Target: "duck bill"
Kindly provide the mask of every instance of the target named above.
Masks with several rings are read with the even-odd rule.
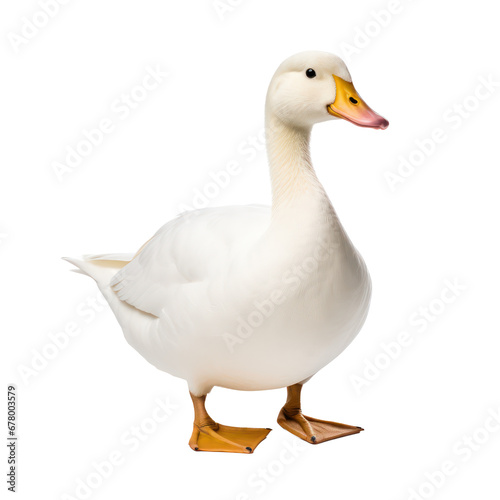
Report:
[[[346,81],[336,75],[332,75],[335,81],[336,87],[336,97],[334,102],[327,106],[328,113],[332,115],[346,120],[359,126],[384,130],[388,127],[389,122],[370,108],[361,98],[355,89],[352,83]]]

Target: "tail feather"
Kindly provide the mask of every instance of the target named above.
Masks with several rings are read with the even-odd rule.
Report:
[[[114,274],[130,262],[133,258],[133,254],[99,254],[95,255],[87,255],[80,259],[67,257],[63,257],[64,260],[74,265],[78,269],[72,269],[72,271],[88,276],[94,279],[100,287],[108,284]]]
[[[133,258],[135,254],[101,254],[97,255],[89,255],[85,256],[80,259],[64,257],[63,259],[77,267],[73,271],[93,278],[96,282],[98,287],[109,304],[124,332],[128,342],[134,345],[134,338],[127,335],[127,333],[133,325],[139,331],[149,328],[153,316],[136,308],[121,300],[115,292],[110,288],[110,282],[113,277],[119,270],[127,265]]]
[[[80,274],[88,276],[89,275],[80,269],[70,269],[70,272],[73,272],[77,274]],[[66,260],[68,259],[63,259]]]
[[[129,253],[112,253],[110,254],[92,254],[82,256],[85,260],[96,261],[102,261],[104,260],[109,261],[113,261],[126,262],[127,263],[131,261],[134,255]]]

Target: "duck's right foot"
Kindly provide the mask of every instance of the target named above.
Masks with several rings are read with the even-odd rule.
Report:
[[[253,452],[258,445],[269,433],[272,429],[233,427],[216,423],[199,426],[195,423],[193,427],[193,432],[188,445],[194,450],[200,451],[244,453],[249,454]]]
[[[194,451],[230,452],[237,453],[244,453],[248,454],[252,453],[258,445],[269,433],[272,429],[235,427],[227,426],[215,422],[208,414],[205,407],[205,403],[206,395],[200,396],[196,396],[190,393],[193,403],[195,414],[193,430],[189,445]]]

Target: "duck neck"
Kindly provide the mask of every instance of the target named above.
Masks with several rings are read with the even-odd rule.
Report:
[[[270,171],[272,191],[272,211],[273,217],[287,213],[292,213],[297,209],[303,208],[302,204],[306,199],[308,203],[313,199],[326,199],[326,194],[316,175],[311,161],[309,145],[310,141],[311,128],[298,128],[287,125],[274,115],[266,113],[266,140]]]

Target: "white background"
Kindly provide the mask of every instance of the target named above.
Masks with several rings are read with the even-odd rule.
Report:
[[[482,78],[500,82],[498,10],[492,1],[305,1],[223,0],[228,9],[217,11],[211,0],[186,2],[70,0],[43,26],[19,43],[23,28],[42,8],[33,0],[20,0],[1,5],[1,118],[0,248],[3,394],[8,383],[17,384],[19,404],[19,456],[18,499],[83,498],[76,485],[92,477],[90,498],[200,498],[223,500],[302,498],[380,499],[435,498],[444,499],[497,498],[499,494],[500,432],[489,415],[499,412],[498,235],[498,126],[500,86],[479,90],[482,100],[474,97]],[[361,96],[392,123],[386,132],[362,129],[342,121],[318,125],[312,133],[313,162],[346,229],[368,264],[374,284],[372,307],[362,332],[349,349],[304,387],[303,407],[306,414],[365,427],[361,434],[315,446],[304,444],[275,423],[286,390],[246,393],[215,388],[208,400],[208,409],[222,424],[274,428],[253,455],[194,453],[187,444],[192,428],[192,409],[185,383],[153,368],[128,346],[109,308],[91,302],[99,295],[92,280],[72,273],[60,257],[102,252],[133,252],[210,181],[209,174],[223,170],[229,161],[239,162],[241,173],[209,200],[211,205],[269,203],[270,193],[266,160],[258,136],[263,126],[263,106],[268,83],[277,65],[292,53],[312,49],[335,52],[345,58]],[[81,163],[59,180],[53,167],[105,117],[115,126]],[[170,74],[146,96],[126,118],[116,111],[116,101],[140,84],[150,66]],[[386,176],[412,155],[419,165],[391,190]],[[100,482],[92,462],[102,462],[121,452],[123,461]],[[163,423],[154,423],[156,398],[168,398],[177,407]],[[55,352],[52,337],[74,324],[80,332]],[[395,341],[404,331],[412,341],[388,358],[381,346]],[[126,440],[133,427],[143,425],[148,432],[136,451]],[[445,292],[448,304],[440,299],[447,280],[460,284],[460,292]],[[442,129],[442,144],[428,145],[435,128]],[[416,153],[416,140],[427,141],[429,156]],[[19,371],[35,362],[35,372],[23,377]],[[436,474],[445,461],[453,474]],[[468,116],[459,118],[458,106],[465,105]],[[421,306],[435,311],[423,320]],[[286,449],[298,443],[296,456]]]

